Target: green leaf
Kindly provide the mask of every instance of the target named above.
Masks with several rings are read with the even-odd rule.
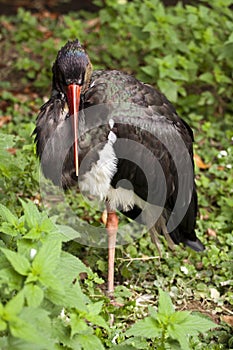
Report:
[[[42,281],[44,285],[48,286],[47,285],[48,283],[52,285],[53,283],[54,288],[50,287],[45,291],[45,297],[50,300],[53,304],[63,306],[67,306],[66,295],[64,288],[64,287],[60,281],[52,278],[54,276],[51,276],[51,279],[52,283],[48,281]],[[69,306],[71,306],[71,305],[68,301]],[[50,279],[48,275],[48,280]]]
[[[18,223],[18,218],[13,214],[12,213],[8,208],[1,204],[0,205],[0,215],[1,215],[3,219],[9,223],[14,226]]]
[[[175,102],[177,101],[177,99],[178,85],[170,80],[168,80],[162,79],[164,80],[159,79],[157,82],[158,85],[161,90],[167,97],[170,101]]]
[[[36,205],[31,201],[29,200],[26,202],[21,199],[20,200],[24,209],[25,217],[25,219],[29,227],[32,228],[37,227],[41,219],[41,214],[38,209]]]
[[[167,329],[169,335],[174,339],[178,340],[182,349],[183,350],[191,350],[189,345],[189,341],[188,334],[183,330],[182,326],[178,325],[169,325]]]
[[[139,336],[147,338],[154,338],[161,334],[161,328],[159,328],[159,326],[158,322],[151,317],[147,317],[146,319],[140,320],[136,323],[128,330],[126,331],[126,335],[129,336]]]
[[[65,285],[63,283],[64,289],[65,297],[65,301],[63,297],[63,305],[67,307],[73,307],[80,311],[85,312],[87,311],[87,306],[85,305],[89,302],[90,302],[89,298],[83,293],[79,284],[77,280],[75,283],[76,284],[71,284]]]
[[[70,315],[71,336],[72,337],[76,334],[80,334],[90,332],[89,328],[86,322],[82,319],[81,319],[79,315],[72,313]]]
[[[214,82],[213,76],[214,75],[209,72],[207,72],[202,74],[199,76],[199,78],[200,80],[205,82],[211,84]]]
[[[159,298],[158,313],[161,314],[168,316],[172,315],[175,311],[175,310],[170,297],[168,293],[165,292],[160,289],[159,290]]]
[[[39,251],[36,255],[33,261],[32,265],[33,269],[44,275],[51,273],[57,268],[61,251],[61,244],[60,240],[57,240],[53,238],[52,239],[48,238],[43,244]]]
[[[182,350],[191,350],[189,344],[189,340],[188,336],[184,330],[182,326],[178,325],[174,325],[170,324],[172,325],[168,325],[167,330],[168,334],[174,339],[175,339],[180,343]]]
[[[7,316],[7,319],[10,320],[15,315],[19,314],[23,307],[24,303],[24,294],[21,290],[17,295],[12,298],[6,305],[5,308],[5,312]]]
[[[20,319],[17,319],[19,320],[11,324],[10,322],[10,330],[13,336],[19,338],[23,339],[34,344],[40,344],[45,346],[47,341],[46,340],[42,335],[43,334],[38,333],[37,330],[32,324]]]
[[[4,248],[0,248],[2,252],[3,252],[7,259],[15,270],[17,272],[22,275],[26,276],[29,272],[31,268],[30,262],[22,255],[18,253]]]
[[[35,338],[33,334],[27,334],[26,337],[22,334],[19,338],[24,339],[28,342],[31,342],[31,349],[37,349],[37,345],[41,345],[40,349],[53,350],[55,349],[54,345],[57,340],[53,335],[53,330],[50,319],[49,314],[46,310],[39,308],[29,307],[25,307],[20,314],[20,319],[25,322],[27,331],[31,331],[35,332]],[[28,325],[30,319],[30,327]]]
[[[170,322],[176,324],[182,323],[182,324],[186,322],[190,316],[190,312],[188,311],[177,311],[171,315],[169,319]]]
[[[213,328],[217,327],[217,325],[209,319],[196,315],[189,315],[189,317],[185,320],[183,321],[181,326],[186,333],[187,334],[192,335],[196,335],[201,332],[202,333],[203,333]]]
[[[97,315],[101,312],[103,304],[103,301],[99,301],[99,302],[92,303],[88,305],[88,309],[91,314],[93,315]]]
[[[27,300],[28,306],[34,307],[38,307],[41,303],[44,297],[44,293],[42,289],[36,285],[35,285],[31,283],[26,285],[25,285],[24,289],[23,289],[26,300]]]
[[[59,233],[61,234],[61,238],[63,242],[67,242],[76,238],[79,238],[81,234],[72,228],[68,226],[64,225],[56,225],[57,228]]]
[[[15,227],[11,227],[13,226],[7,222],[3,222],[1,226],[0,227],[1,232],[2,232],[13,237],[17,236],[18,235],[18,231]]]
[[[104,347],[99,338],[98,338],[94,335],[83,335],[79,334],[81,335],[77,335],[77,339],[80,343],[82,346],[83,350],[104,350]]]
[[[65,287],[62,282],[59,278],[55,273],[51,273],[49,272],[43,271],[39,277],[38,280],[45,286],[52,290],[56,290],[58,292],[62,294],[64,293],[64,289]]]
[[[7,323],[3,320],[0,319],[0,331],[5,331],[7,328]]]
[[[109,326],[108,325],[102,316],[89,313],[87,313],[86,316],[85,316],[87,320],[93,324],[106,329],[109,330]]]
[[[167,328],[168,334],[179,342],[183,350],[190,350],[188,339],[190,335],[194,336],[207,331],[212,328],[216,327],[216,324],[209,320],[204,318],[197,315],[192,315],[185,311],[183,312],[177,312],[171,316],[169,324]]]
[[[59,263],[59,270],[58,272],[60,277],[64,282],[65,283],[69,283],[79,276],[80,273],[84,272],[88,273],[88,269],[86,265],[78,258],[66,252],[62,251],[61,256]]]

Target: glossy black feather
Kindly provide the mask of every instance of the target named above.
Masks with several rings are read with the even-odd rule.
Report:
[[[196,236],[195,227],[197,212],[197,197],[194,180],[193,165],[193,132],[186,122],[179,118],[174,108],[164,95],[149,85],[144,84],[133,77],[122,72],[115,71],[96,71],[92,74],[89,85],[82,95],[80,110],[85,112],[80,114],[79,135],[80,176],[89,171],[93,163],[98,160],[98,152],[106,142],[110,131],[109,120],[112,110],[121,111],[114,114],[114,124],[113,131],[117,137],[114,148],[118,161],[116,174],[112,178],[111,185],[116,188],[124,180],[129,180],[125,184],[131,183],[136,194],[142,199],[152,204],[160,206],[162,202],[164,208],[163,215],[166,221],[177,227],[169,232],[172,239],[176,244],[182,242],[197,251],[204,250],[203,246]],[[59,77],[69,68],[67,64],[71,62],[63,57],[66,66],[61,74],[61,68],[55,63],[53,70],[54,74],[52,95],[49,101],[42,107],[37,119],[35,132],[36,136],[37,152],[41,160],[44,174],[56,184],[65,188],[75,185],[77,181],[75,174],[73,155],[72,134],[70,123],[66,123],[70,116],[64,112],[66,102],[64,77]],[[135,205],[131,210],[125,212],[119,208],[126,216],[136,219],[142,210]],[[141,165],[139,166],[126,155],[135,155],[134,145],[131,141],[141,146],[135,156]],[[179,204],[174,212],[174,207],[179,191],[178,184],[181,183],[183,191],[179,199]],[[75,75],[74,62],[69,77],[68,81]],[[175,221],[181,216],[183,217],[177,226]],[[79,57],[85,62],[85,57],[79,53]],[[177,167],[182,170],[181,174],[177,172]],[[84,73],[81,68],[81,75],[83,80]],[[180,143],[184,143],[185,147],[180,147]],[[143,170],[147,171],[147,179]],[[79,63],[83,68],[83,62]],[[79,67],[75,68],[80,71]]]

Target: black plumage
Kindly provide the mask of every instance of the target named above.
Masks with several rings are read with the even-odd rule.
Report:
[[[74,165],[73,134],[72,126],[70,122],[71,116],[69,112],[65,112],[65,107],[69,103],[67,95],[67,87],[71,84],[77,84],[81,90],[79,109],[78,145],[79,165],[79,182],[86,175],[99,160],[100,152],[108,141],[110,131],[115,134],[116,138],[112,146],[117,159],[116,170],[111,178],[111,187],[116,188],[120,186],[126,189],[133,189],[134,193],[143,201],[162,208],[161,217],[154,225],[156,232],[167,231],[173,242],[177,244],[182,242],[198,252],[205,249],[195,234],[195,227],[197,212],[197,197],[194,179],[193,150],[193,133],[188,124],[178,116],[173,106],[165,96],[151,86],[143,83],[129,75],[115,70],[97,71],[92,72],[90,59],[77,40],[72,42],[68,42],[59,52],[53,67],[53,78],[52,93],[49,101],[43,105],[37,119],[35,131],[38,157],[40,157],[44,174],[56,184],[67,188],[78,184]],[[125,215],[142,223],[147,224],[141,214],[144,210],[136,204],[125,211],[124,205],[117,206]],[[149,220],[149,228],[153,229]]]

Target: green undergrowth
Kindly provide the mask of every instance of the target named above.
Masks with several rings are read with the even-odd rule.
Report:
[[[2,16],[1,38],[2,66],[1,74],[0,165],[1,174],[0,183],[0,296],[0,348],[5,350],[46,349],[172,349],[219,350],[233,348],[232,326],[233,298],[233,249],[233,207],[232,192],[233,187],[232,76],[233,28],[231,0],[201,1],[199,5],[181,5],[165,8],[160,1],[107,1],[96,1],[100,9],[93,14],[83,12],[54,16],[31,13],[20,7],[16,16]],[[195,130],[196,178],[199,201],[199,213],[196,232],[207,249],[200,255],[180,245],[171,253],[161,236],[161,259],[147,232],[117,249],[115,272],[116,285],[115,298],[121,307],[113,306],[105,295],[107,274],[107,250],[81,245],[82,227],[75,231],[71,217],[61,211],[64,203],[85,223],[95,228],[101,227],[101,210],[74,190],[64,195],[64,202],[59,199],[60,193],[54,192],[50,202],[44,193],[44,184],[36,157],[32,134],[39,108],[50,94],[51,67],[58,49],[67,41],[78,37],[85,46],[95,67],[123,70],[160,89],[172,101],[180,115]],[[121,225],[127,223],[122,216]],[[60,213],[54,210],[55,202]]]

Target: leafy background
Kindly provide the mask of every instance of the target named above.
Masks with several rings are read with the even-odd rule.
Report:
[[[232,0],[201,1],[197,4],[166,7],[158,0],[133,1],[121,0],[94,1],[97,9],[94,13],[82,11],[61,14],[44,10],[33,12],[20,7],[16,15],[1,16],[1,68],[0,167],[2,175],[0,181],[1,252],[0,283],[1,298],[0,311],[0,349],[116,349],[233,349],[232,329],[233,305],[232,289],[233,253],[232,247],[233,215],[233,179],[232,160],[233,156],[232,107],[233,29]],[[76,234],[63,218],[57,216],[42,203],[39,182],[39,167],[35,154],[32,133],[39,108],[49,96],[51,79],[51,66],[58,50],[67,40],[77,38],[84,44],[95,68],[119,69],[134,75],[138,78],[158,88],[174,103],[178,112],[193,128],[195,136],[196,181],[199,195],[199,215],[196,232],[207,248],[203,253],[197,254],[179,245],[174,254],[168,250],[165,242],[161,247],[162,258],[158,260],[158,254],[148,235],[144,234],[140,239],[118,249],[116,259],[116,300],[123,305],[115,308],[104,294],[107,269],[107,251],[82,246],[72,240]],[[72,191],[66,195],[66,200],[82,219],[93,225],[101,225],[101,212],[84,201],[80,195]],[[211,318],[219,327],[213,328],[204,317],[206,323],[193,331],[186,328],[194,314],[176,314],[185,310],[198,312]],[[171,314],[167,314],[164,305],[172,304],[167,293],[165,297],[162,290],[170,294],[176,312],[170,307]],[[180,322],[182,327],[174,333],[169,326]],[[182,341],[188,334],[192,335],[187,342]]]

